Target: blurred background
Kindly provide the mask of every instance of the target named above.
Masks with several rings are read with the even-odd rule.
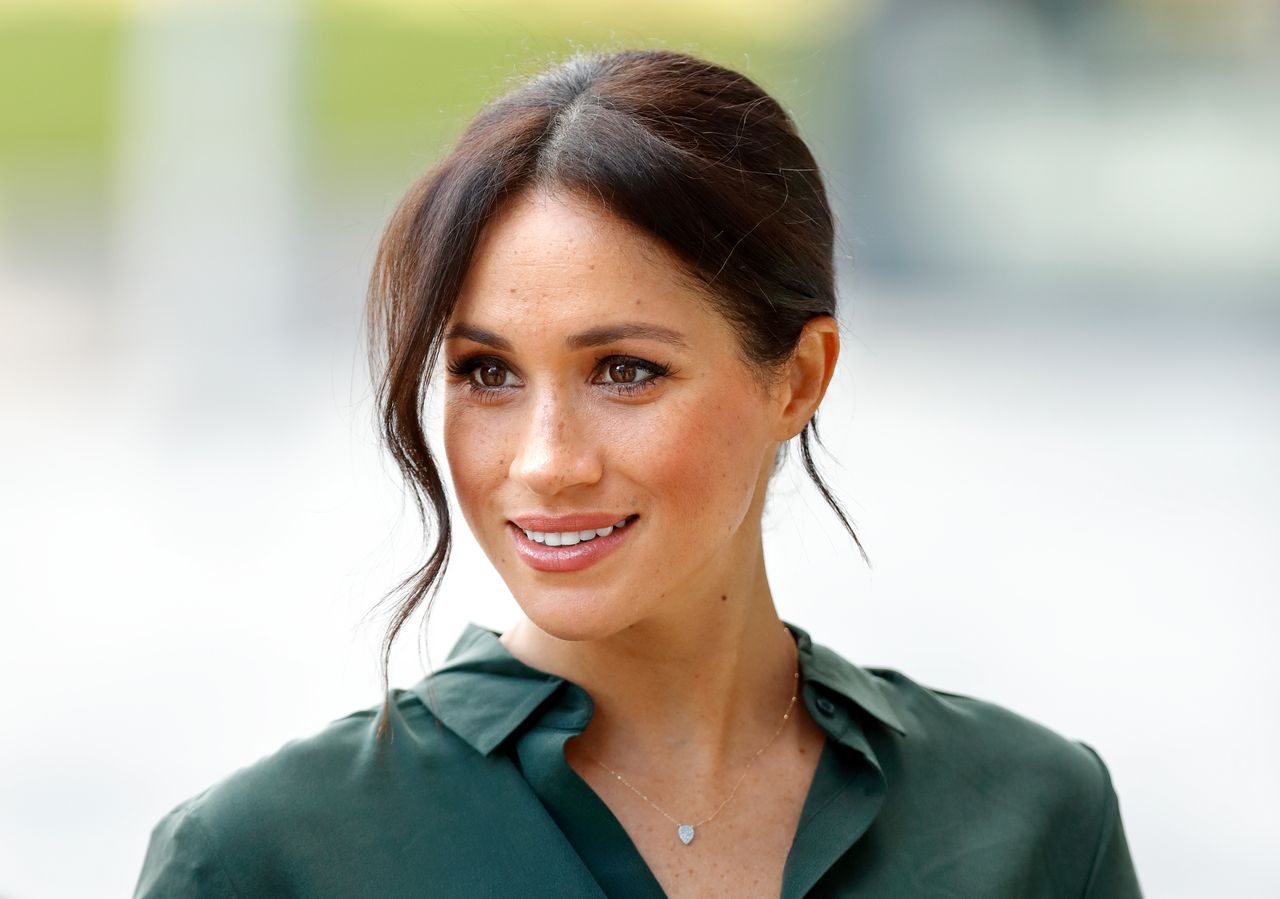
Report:
[[[481,102],[574,50],[664,46],[698,53],[749,73],[791,109],[824,168],[840,218],[844,353],[819,423],[831,457],[819,456],[873,560],[868,570],[796,466],[780,475],[767,515],[770,578],[781,614],[862,665],[897,668],[926,685],[994,700],[1096,748],[1110,766],[1141,881],[1153,898],[1280,895],[1280,653],[1280,146],[1280,8],[1270,0],[645,0],[456,0],[0,1],[0,897],[22,899],[129,895],[153,824],[175,804],[242,765],[379,698],[376,601],[417,564],[421,534],[392,467],[377,450],[360,320],[364,286],[380,230],[402,191],[445,149]],[[393,657],[392,684],[407,687],[443,659],[466,621],[505,630],[517,607],[463,530],[424,644],[407,631]]]

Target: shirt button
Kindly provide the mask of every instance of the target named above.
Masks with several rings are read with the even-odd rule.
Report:
[[[835,712],[835,706],[830,700],[825,697],[819,697],[816,701],[817,708],[823,715],[832,716]]]

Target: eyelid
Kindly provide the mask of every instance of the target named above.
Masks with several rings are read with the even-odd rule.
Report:
[[[484,364],[496,364],[515,374],[519,378],[515,368],[506,360],[489,351],[466,354],[455,360],[445,362],[446,371],[456,376],[466,377],[477,368]]]
[[[485,363],[496,363],[520,377],[516,367],[500,356],[487,351],[466,355],[445,363],[445,369],[454,374],[464,374]],[[670,366],[642,357],[625,353],[610,353],[597,357],[593,365],[592,372],[599,370],[607,363],[625,362],[650,371],[657,375],[670,373]]]

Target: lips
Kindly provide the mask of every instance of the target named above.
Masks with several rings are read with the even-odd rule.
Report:
[[[525,516],[507,523],[517,554],[525,563],[536,570],[547,572],[574,572],[592,566],[627,542],[639,516],[621,516],[607,520],[598,515],[577,515],[556,518],[533,516]],[[601,536],[569,546],[554,547],[531,540],[524,532],[525,528],[544,532],[583,530],[590,528],[605,528],[625,518],[627,523],[622,528],[616,528],[606,536]],[[530,521],[539,527],[529,527]]]

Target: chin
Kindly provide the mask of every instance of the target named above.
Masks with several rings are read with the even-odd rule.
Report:
[[[617,596],[610,596],[598,589],[586,590],[543,588],[526,585],[512,592],[517,603],[531,623],[547,634],[559,640],[578,642],[605,638],[622,630],[634,623],[635,603]]]

